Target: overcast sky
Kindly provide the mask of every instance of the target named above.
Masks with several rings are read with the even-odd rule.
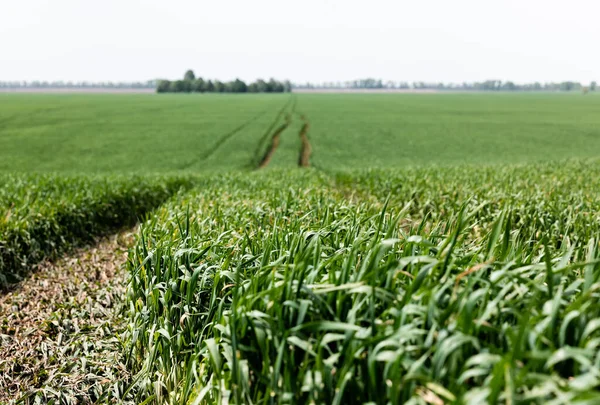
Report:
[[[187,68],[206,78],[253,80],[272,77],[300,82],[341,81],[365,77],[374,77],[389,80],[458,82],[491,79],[512,80],[518,82],[572,80],[586,82],[600,79],[600,0],[309,0],[286,1],[281,0],[0,0],[0,80],[136,81],[157,78],[179,79]]]

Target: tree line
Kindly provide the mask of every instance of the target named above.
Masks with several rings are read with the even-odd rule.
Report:
[[[205,93],[276,93],[291,92],[292,88],[292,84],[288,81],[278,81],[272,78],[268,82],[261,79],[249,84],[239,79],[227,82],[222,82],[218,80],[205,80],[200,77],[196,77],[192,70],[188,70],[185,74],[182,80],[159,80],[156,89],[157,93],[189,93],[194,92]]]
[[[11,89],[29,88],[38,89],[48,89],[91,88],[125,89],[151,89],[156,87],[157,83],[154,79],[149,81],[141,82],[96,82],[80,81],[76,82],[68,81],[0,81],[0,88]]]
[[[324,82],[320,84],[307,83],[301,84],[296,84],[292,87],[300,89],[418,89],[441,90],[480,91],[592,91],[597,91],[597,82],[593,81],[587,86],[579,82],[570,81],[545,83],[537,82],[531,83],[517,84],[511,81],[489,80],[481,82],[445,83],[441,82],[433,83],[422,82],[390,81],[385,82],[380,79],[367,78],[358,80],[339,82]]]

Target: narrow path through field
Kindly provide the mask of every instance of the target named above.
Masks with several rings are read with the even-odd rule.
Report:
[[[312,148],[307,134],[310,128],[310,124],[307,118],[303,113],[300,116],[304,123],[300,131],[299,135],[301,139],[301,148],[298,163],[300,167],[310,167],[310,157],[312,152]]]
[[[213,146],[204,153],[197,158],[191,161],[186,163],[179,168],[182,169],[186,169],[192,166],[196,163],[200,161],[208,159],[217,152],[220,147],[228,140],[260,118],[269,112],[269,110],[265,110],[240,125],[227,133],[219,137]]]
[[[126,279],[123,265],[126,260],[126,251],[133,241],[131,229],[100,240],[97,245],[82,249],[53,263],[41,263],[33,275],[0,298],[0,402],[43,403],[54,400],[58,403],[73,403],[124,402],[120,396],[129,377],[122,359],[121,348],[118,336],[125,326],[121,313],[121,303],[126,291]]]
[[[290,124],[291,120],[291,114],[287,114],[286,117],[285,122],[274,131],[272,138],[271,143],[262,158],[258,166],[259,169],[264,168],[269,164],[271,160],[279,145],[280,141],[281,133],[287,129]]]
[[[278,113],[275,119],[267,129],[260,139],[255,150],[253,159],[251,163],[251,168],[260,168],[261,164],[265,157],[268,151],[263,153],[265,144],[271,139],[271,144],[273,139],[272,132],[281,118],[281,117],[285,115],[287,120],[288,116],[294,113],[296,102],[296,98],[292,96],[288,100],[281,109]],[[291,105],[290,111],[286,113],[286,111]]]

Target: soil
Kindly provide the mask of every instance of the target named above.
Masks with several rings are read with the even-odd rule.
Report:
[[[300,167],[310,167],[310,157],[312,152],[312,148],[307,134],[310,128],[310,124],[307,119],[306,116],[302,115],[301,118],[304,122],[299,135],[301,139],[301,149],[298,163]]]
[[[96,245],[81,249],[55,262],[46,262],[39,265],[30,277],[0,297],[0,403],[34,403],[54,400],[58,403],[96,403],[118,395],[129,377],[122,358],[119,336],[126,326],[122,314],[122,301],[125,296],[126,278],[124,266],[127,256],[126,252],[133,240],[132,229],[100,240]]]

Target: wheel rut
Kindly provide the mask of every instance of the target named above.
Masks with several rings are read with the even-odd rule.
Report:
[[[218,151],[221,146],[234,136],[249,126],[263,116],[267,114],[269,110],[265,110],[240,125],[229,132],[219,137],[215,144],[203,154],[197,158],[193,160],[186,163],[179,168],[183,170],[187,169],[197,163],[208,159]]]
[[[300,117],[303,122],[299,135],[301,139],[301,147],[298,162],[299,167],[310,167],[310,157],[312,153],[312,147],[309,140],[308,136],[308,132],[310,127],[310,123],[307,118],[303,113]]]
[[[270,145],[263,156],[257,168],[260,169],[267,167],[271,161],[272,158],[279,146],[282,133],[287,129],[291,122],[291,115],[287,114],[284,124],[280,125],[275,131],[272,136]]]
[[[251,167],[256,168],[261,168],[262,163],[272,146],[274,136],[278,131],[280,127],[279,127],[273,132],[274,129],[283,116],[287,117],[285,125],[289,125],[289,117],[295,111],[296,101],[295,97],[291,97],[284,105],[278,113],[274,120],[260,139],[255,150],[253,160],[252,158]],[[264,152],[265,144],[270,140],[271,141],[266,153]],[[290,111],[286,112],[289,107]]]
[[[310,122],[305,114],[296,113],[296,99],[292,99],[291,106],[289,102],[280,112],[275,122],[269,128],[257,146],[255,162],[254,168],[261,169],[265,168],[270,164],[273,157],[280,145],[282,135],[287,129],[291,127],[295,119],[299,118],[302,124],[298,133],[300,140],[300,148],[297,161],[297,166],[303,168],[311,167],[310,159],[313,151],[308,134],[310,127]],[[285,122],[279,126],[274,130],[275,125],[285,113]],[[264,145],[270,137],[270,142],[265,151]],[[258,155],[262,149],[263,151],[262,155]],[[289,111],[285,111],[289,107]]]

